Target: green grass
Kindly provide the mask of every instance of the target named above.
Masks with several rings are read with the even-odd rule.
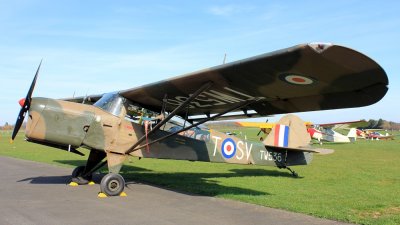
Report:
[[[355,143],[347,144],[327,144],[323,147],[336,149],[334,154],[321,156],[316,155],[311,165],[291,168],[297,171],[302,178],[292,178],[288,171],[270,167],[180,161],[148,159],[139,160],[135,159],[125,164],[122,173],[128,182],[133,180],[145,182],[179,191],[230,199],[303,213],[319,217],[342,221],[365,224],[400,224],[400,142],[398,137],[393,141],[367,141],[361,140]],[[71,167],[84,164],[87,158],[73,154],[22,141],[22,137],[18,137],[14,144],[9,144],[9,134],[0,134],[0,155],[8,156]],[[256,134],[255,130],[249,129],[246,134],[249,139]]]

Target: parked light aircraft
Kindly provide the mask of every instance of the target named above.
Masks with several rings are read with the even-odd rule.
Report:
[[[347,143],[356,141],[358,136],[356,127],[360,124],[364,124],[368,122],[361,120],[360,121],[338,122],[334,123],[320,124],[313,124],[311,123],[307,125],[307,130],[311,137],[312,138],[318,140],[319,143],[322,144],[322,141],[340,143]],[[349,130],[346,136],[336,131],[336,129],[344,129]]]
[[[356,128],[351,128],[346,136],[334,130],[337,125],[342,125],[361,122],[359,121],[354,121],[352,122],[342,122],[338,123],[320,124],[314,124],[311,122],[305,122],[306,128],[307,126],[307,131],[312,139],[318,140],[319,143],[322,144],[322,141],[331,142],[341,143],[345,143],[352,142],[356,140],[357,136]],[[240,121],[235,123],[244,127],[254,127],[261,128],[257,136],[260,136],[260,140],[262,141],[266,135],[270,134],[269,133],[275,125],[275,123],[251,122],[246,122]]]
[[[394,135],[389,135],[391,134],[387,133],[384,135],[380,133],[377,131],[369,130],[363,131],[365,134],[365,138],[371,140],[394,140]]]
[[[262,122],[253,122],[237,121],[236,124],[243,127],[252,127],[261,129],[258,131],[257,136],[259,136],[259,140],[262,141],[263,141],[268,134],[272,131],[272,129],[276,124],[276,123]]]
[[[292,114],[282,118],[263,142],[251,142],[213,130],[208,131],[203,139],[199,139],[178,135],[210,120],[221,119],[260,117],[276,114],[366,106],[378,102],[387,92],[388,79],[383,69],[372,59],[354,50],[333,44],[313,43],[304,44],[226,64],[143,86],[111,93],[64,99],[56,99],[37,97],[31,98],[39,72],[40,64],[25,99],[20,102],[21,108],[12,137],[14,139],[28,112],[28,118],[25,134],[27,141],[62,149],[79,154],[79,146],[90,150],[86,165],[79,166],[72,173],[72,181],[81,184],[87,184],[91,179],[93,172],[107,164],[109,173],[102,178],[100,186],[101,192],[109,196],[119,195],[123,193],[125,182],[119,172],[127,156],[213,162],[266,165],[287,168],[291,166],[309,164],[313,154],[319,151],[308,147],[310,139],[303,121]],[[173,117],[179,117],[186,121],[181,129],[169,132],[167,126]]]

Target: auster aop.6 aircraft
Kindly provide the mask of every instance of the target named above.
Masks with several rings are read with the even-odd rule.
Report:
[[[107,163],[109,172],[101,179],[100,190],[108,196],[120,195],[124,191],[125,182],[119,172],[124,161],[128,156],[198,161],[267,165],[282,168],[310,163],[313,154],[319,151],[308,147],[310,137],[302,120],[292,115],[282,118],[263,142],[251,142],[213,130],[204,131],[200,138],[194,138],[178,135],[190,130],[208,121],[218,119],[247,118],[253,116],[261,117],[276,114],[366,106],[377,102],[387,93],[388,79],[383,69],[370,58],[354,50],[337,45],[321,43],[313,43],[299,45],[289,48],[222,65],[140,87],[99,95],[92,95],[61,100],[48,98],[31,97],[38,75],[40,64],[25,99],[20,101],[21,109],[11,138],[14,139],[26,115],[29,111],[25,134],[27,141],[75,152],[80,153],[76,148],[83,147],[91,150],[86,165],[77,167],[72,173],[72,180],[79,184],[87,184],[93,173]],[[186,121],[181,129],[173,129],[169,132],[167,126],[175,116]]]

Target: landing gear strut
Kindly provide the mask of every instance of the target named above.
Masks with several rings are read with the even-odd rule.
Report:
[[[85,185],[89,183],[92,179],[92,173],[99,168],[95,167],[98,165],[102,165],[100,162],[105,158],[106,154],[104,151],[95,150],[91,150],[87,161],[86,166],[79,166],[74,169],[72,173],[72,182],[77,184],[80,185]]]
[[[298,178],[299,176],[296,172],[288,167],[285,168],[287,169],[291,172],[293,177]]]
[[[118,174],[114,173],[109,173],[103,177],[101,181],[100,188],[102,193],[104,193],[108,196],[116,196],[120,195],[123,191],[125,186],[125,182],[122,176]]]

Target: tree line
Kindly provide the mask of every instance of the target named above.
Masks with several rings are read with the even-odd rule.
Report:
[[[400,123],[398,123],[381,119],[377,120],[370,119],[369,121],[368,119],[368,125],[364,127],[360,127],[360,128],[365,129],[376,129],[393,130],[400,130]]]
[[[7,122],[2,126],[0,126],[0,130],[12,130],[14,129],[14,125],[12,125]],[[26,126],[26,123],[24,122],[21,127],[22,130],[24,130]]]

